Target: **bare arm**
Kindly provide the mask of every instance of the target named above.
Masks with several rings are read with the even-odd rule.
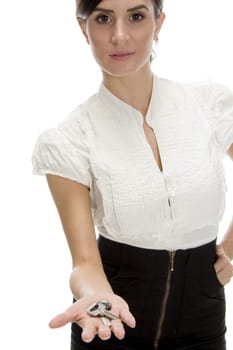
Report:
[[[59,213],[68,244],[70,249],[73,265],[73,269],[70,280],[70,284],[72,292],[76,299],[85,296],[100,293],[112,292],[111,287],[107,280],[103,270],[102,264],[97,245],[93,221],[90,207],[89,190],[85,185],[57,176],[51,175],[47,175],[47,181],[53,198]]]
[[[217,246],[217,252],[218,258],[215,264],[215,266],[216,272],[220,281],[223,285],[227,284],[231,279],[233,275],[233,265],[231,264],[231,260],[233,260],[233,217],[231,221],[231,222],[226,232],[220,245]],[[232,144],[227,153],[232,160],[233,162],[233,144]]]
[[[222,244],[227,255],[230,259],[231,260],[233,260],[233,216],[230,224],[228,228],[226,233],[225,234],[223,239]],[[233,162],[233,144],[232,144],[227,153],[228,155],[231,159]]]
[[[109,327],[103,325],[99,319],[91,317],[86,314],[86,308],[98,300],[107,299],[113,304],[112,312],[119,316],[119,320],[115,320],[111,322],[111,329],[117,338],[122,339],[124,335],[123,321],[133,328],[135,325],[135,319],[129,311],[127,303],[120,297],[115,295],[105,275],[97,244],[92,216],[91,214],[90,201],[88,188],[83,184],[54,175],[47,175],[47,181],[61,220],[62,224],[70,250],[72,258],[73,268],[70,278],[70,285],[73,295],[78,301],[63,313],[55,317],[50,323],[50,328],[56,328],[64,325],[69,322],[77,322],[83,329],[82,337],[84,341],[91,341],[97,333],[102,340],[108,339],[111,335]]]

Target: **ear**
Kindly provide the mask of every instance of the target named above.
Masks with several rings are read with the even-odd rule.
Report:
[[[88,44],[89,44],[89,40],[86,28],[86,22],[81,17],[77,17],[77,20],[82,32],[85,37]]]
[[[160,31],[164,21],[166,17],[165,13],[163,12],[162,11],[159,17],[156,21],[156,29],[154,35],[154,40],[157,41],[158,41],[158,35]]]

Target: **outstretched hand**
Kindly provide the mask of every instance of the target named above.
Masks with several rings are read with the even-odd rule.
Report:
[[[218,245],[216,245],[216,249],[217,259],[214,265],[217,276],[221,284],[224,286],[228,283],[229,283],[231,279],[233,276],[233,266],[229,258],[225,253],[223,246],[220,244]]]
[[[82,340],[86,342],[91,342],[97,334],[102,340],[106,340],[110,338],[112,333],[119,339],[123,339],[125,335],[125,331],[124,329],[123,322],[129,326],[129,327],[134,328],[136,325],[135,319],[129,310],[128,304],[124,300],[124,299],[117,295],[112,293],[102,295],[97,295],[82,297],[71,306],[62,313],[53,318],[49,323],[49,328],[58,328],[63,326],[70,322],[76,322],[82,329]],[[101,300],[105,300],[109,301],[112,305],[111,312],[119,317],[115,320],[111,320],[111,327],[104,325],[99,317],[93,317],[88,315],[86,311],[87,311],[88,307]]]

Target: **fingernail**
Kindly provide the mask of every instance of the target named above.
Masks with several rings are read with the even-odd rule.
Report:
[[[117,335],[118,339],[122,340],[125,336],[125,334],[123,333],[121,334],[119,334]]]
[[[133,323],[132,321],[131,328],[135,328],[136,326],[136,322],[134,321]]]
[[[108,337],[101,337],[102,340],[106,340],[110,339],[111,336],[106,336]]]
[[[83,341],[87,343],[89,343],[93,340],[89,338],[90,339],[86,338],[83,338]]]
[[[83,334],[82,338],[84,342],[88,343],[92,341],[92,338],[90,336]]]

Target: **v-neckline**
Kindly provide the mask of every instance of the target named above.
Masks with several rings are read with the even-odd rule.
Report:
[[[147,123],[147,124],[151,129],[152,133],[153,131],[153,135],[156,145],[157,143],[157,148],[156,150],[162,169],[161,171],[159,163],[156,158],[152,148],[147,137],[146,132],[145,134],[144,124],[142,125],[143,129],[143,132],[147,143],[149,147],[156,166],[161,175],[163,175],[164,169],[161,154],[158,140],[157,135],[156,135],[153,127]]]
[[[150,122],[152,118],[151,117],[151,110],[154,114],[158,115],[159,108],[158,107],[159,100],[158,81],[158,77],[153,73],[152,91],[147,111],[145,117],[143,115],[140,111],[124,101],[115,95],[105,86],[103,81],[100,86],[99,93],[104,92],[104,95],[111,99],[115,103],[119,106],[119,103],[123,108],[123,109],[127,108],[131,113],[133,112],[137,118],[142,127],[145,139],[151,153],[155,167],[160,176],[164,176],[164,164],[162,159],[161,150],[156,132]],[[150,126],[153,131],[155,140],[156,140],[159,156],[161,161],[162,169],[161,170],[157,161],[155,157],[151,146],[147,139],[143,126],[144,120]]]
[[[157,134],[155,131],[154,127],[150,123],[152,119],[151,114],[156,114],[156,110],[153,105],[154,103],[158,104],[159,103],[158,84],[158,80],[155,74],[153,74],[153,80],[152,91],[147,111],[145,117],[144,117],[142,113],[136,109],[135,109],[140,115],[142,122],[142,126],[145,139],[148,145],[152,155],[156,170],[157,170],[162,177],[164,174],[164,165],[161,154],[161,150],[158,139]],[[155,157],[153,150],[146,136],[145,131],[143,126],[144,122],[151,128],[154,135],[154,139],[157,145],[158,156],[159,156],[162,168],[162,171],[156,158]]]

